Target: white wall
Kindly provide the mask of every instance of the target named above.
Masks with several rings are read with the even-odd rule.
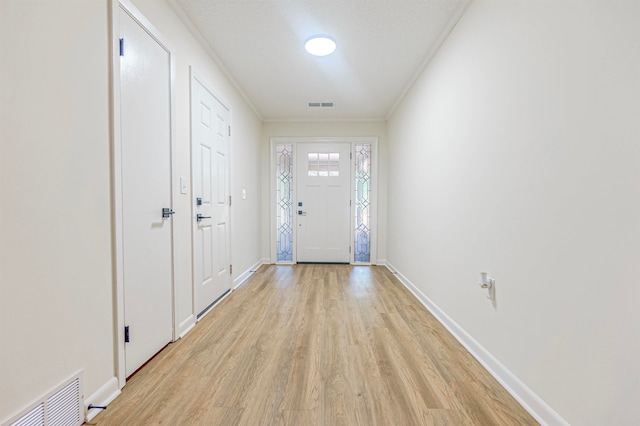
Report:
[[[563,418],[574,425],[636,424],[640,418],[640,273],[640,25],[640,3],[636,1],[477,1],[473,2],[439,52],[389,121],[389,201],[388,258],[391,264]],[[493,305],[477,285],[479,271],[488,271],[497,281],[497,300]]]
[[[169,5],[163,1],[151,0],[133,0],[134,4],[168,41],[176,60],[175,88],[176,92],[176,117],[177,175],[190,179],[190,66],[207,83],[209,87],[231,111],[232,130],[231,145],[231,181],[233,202],[232,209],[232,261],[234,265],[234,279],[261,259],[260,246],[260,161],[261,121],[211,58],[207,50],[198,42]],[[177,226],[179,238],[177,242],[176,258],[178,278],[177,287],[179,306],[177,314],[178,323],[186,321],[192,313],[191,214],[191,196],[179,194],[173,224]],[[240,196],[242,188],[247,190],[247,198],[243,201]]]
[[[111,244],[110,183],[109,2],[105,0],[75,0],[43,1],[1,0],[0,5],[0,48],[2,52],[0,115],[1,154],[0,211],[0,422],[17,412],[79,369],[85,370],[85,396],[93,395],[115,380],[114,297]],[[181,175],[190,178],[189,81],[190,64],[232,110],[233,135],[231,139],[233,214],[232,251],[234,278],[261,259],[260,223],[261,189],[261,121],[165,2],[139,0],[134,3],[164,36],[176,55],[176,179]],[[192,313],[191,253],[191,214],[179,214],[173,219],[178,233],[176,238],[178,321],[187,320]],[[189,195],[179,195],[174,209],[179,213],[190,212]],[[240,200],[240,190],[247,189],[247,200]]]
[[[0,160],[0,422],[80,369],[85,371],[85,389],[89,395],[114,376],[114,366],[110,216],[110,169],[107,5],[106,1],[1,1],[0,6],[0,50],[3,56],[1,69],[0,124],[1,153]]]
[[[270,184],[271,180],[270,173],[270,138],[275,137],[340,137],[373,136],[378,137],[378,229],[377,259],[372,259],[372,263],[378,260],[386,260],[387,218],[386,206],[387,202],[387,179],[388,171],[386,159],[388,155],[387,132],[387,123],[382,121],[355,121],[351,122],[343,121],[326,122],[322,121],[312,121],[310,122],[267,122],[263,123],[261,156],[262,166],[262,209],[263,213],[261,225],[262,237],[262,252],[265,259],[270,257],[271,232],[270,227]]]

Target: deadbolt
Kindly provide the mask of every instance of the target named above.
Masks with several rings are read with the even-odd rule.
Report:
[[[167,218],[171,217],[171,215],[175,214],[175,212],[169,208],[163,208],[162,211],[162,218]]]

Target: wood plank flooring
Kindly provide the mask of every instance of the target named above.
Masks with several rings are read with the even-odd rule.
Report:
[[[221,302],[182,339],[168,346],[128,381],[121,395],[91,422],[97,425],[296,425],[537,425],[535,421],[398,281],[385,267],[342,265],[302,265],[286,266],[264,265],[246,283]]]

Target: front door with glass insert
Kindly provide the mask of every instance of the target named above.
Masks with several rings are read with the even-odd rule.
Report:
[[[273,206],[272,215],[272,262],[277,263],[311,262],[370,263],[374,256],[375,202],[373,187],[374,165],[372,158],[375,138],[365,137],[355,137],[329,141],[324,138],[320,141],[297,138],[272,138],[272,147],[274,155],[272,197]]]
[[[294,206],[294,213],[297,225],[296,256],[298,262],[350,263],[350,221],[350,191],[350,143],[301,143],[297,146],[296,163],[296,186],[297,200]]]

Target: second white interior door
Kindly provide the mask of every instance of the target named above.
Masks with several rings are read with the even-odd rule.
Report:
[[[171,154],[170,53],[139,23],[122,6],[119,10],[120,36],[123,53],[119,56],[120,80],[120,117],[121,154],[122,236],[124,301],[125,341],[125,375],[129,376],[171,341],[173,335],[172,318],[172,233],[171,214],[162,214],[165,208],[171,211],[172,205],[171,182]]]
[[[192,155],[193,201],[194,207],[193,222],[194,310],[196,314],[200,314],[216,300],[231,289],[230,265],[229,186],[229,110],[213,96],[197,78],[192,77]]]
[[[297,218],[296,258],[298,262],[350,263],[350,191],[350,143],[298,143],[296,160],[297,200],[294,214]]]

